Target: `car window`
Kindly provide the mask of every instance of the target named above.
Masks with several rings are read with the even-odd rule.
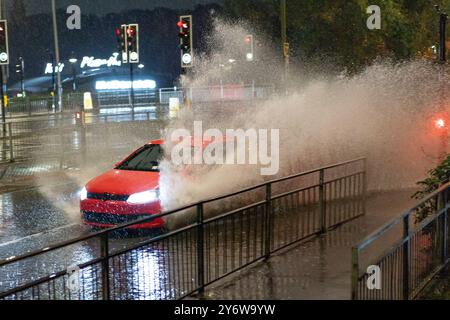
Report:
[[[160,145],[146,145],[136,152],[120,165],[115,169],[121,170],[142,171],[159,172],[160,168],[159,169],[160,162],[163,157],[163,150]]]

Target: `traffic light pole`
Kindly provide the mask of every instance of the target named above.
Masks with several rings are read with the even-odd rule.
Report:
[[[4,72],[6,68],[5,69],[3,65],[0,68],[0,95],[1,95],[0,99],[2,118],[2,128],[3,136],[5,139],[6,131],[6,109],[4,97]],[[0,19],[4,18],[3,17],[4,8],[5,4],[2,0],[0,0]]]
[[[134,64],[129,62],[130,68],[130,87],[131,101],[132,113],[134,116],[134,109],[135,105],[134,96],[134,73],[133,66]]]
[[[58,104],[58,108],[59,112],[62,112],[62,85],[60,67],[60,55],[59,50],[58,31],[56,13],[56,7],[55,0],[52,0],[52,6],[53,28],[54,36],[55,54],[57,70],[57,82]]]
[[[2,123],[3,129],[2,127],[3,136],[5,139],[6,133],[6,109],[4,95],[4,87],[3,80],[4,82],[3,71],[3,65],[0,71],[0,86],[1,104],[2,119]]]

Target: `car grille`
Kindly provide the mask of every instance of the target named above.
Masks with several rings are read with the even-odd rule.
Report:
[[[109,224],[114,225],[121,224],[134,221],[145,218],[149,218],[151,216],[148,214],[129,214],[123,215],[104,213],[86,212],[82,212],[83,218],[86,222],[90,222],[102,224]],[[147,221],[151,223],[151,220]]]
[[[104,193],[88,193],[87,197],[88,199],[92,199],[106,201],[127,201],[129,197],[129,195],[119,195]]]

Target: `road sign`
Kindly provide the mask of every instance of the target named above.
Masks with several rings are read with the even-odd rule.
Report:
[[[8,65],[9,63],[9,52],[8,39],[7,24],[7,20],[0,20],[0,65]]]

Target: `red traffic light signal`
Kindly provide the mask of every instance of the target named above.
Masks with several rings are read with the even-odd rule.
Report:
[[[5,65],[9,64],[9,53],[8,42],[7,21],[5,20],[0,20],[0,65]]]
[[[187,68],[193,66],[193,47],[192,24],[192,16],[187,15],[185,16],[180,16],[177,25],[179,28],[179,33],[181,53],[181,64],[182,68]]]
[[[135,29],[134,31],[133,27],[128,27],[126,32],[127,32],[128,37],[134,37],[135,33]]]
[[[178,21],[177,26],[182,29],[188,29],[189,27],[189,23],[184,21],[180,21],[182,20]]]

